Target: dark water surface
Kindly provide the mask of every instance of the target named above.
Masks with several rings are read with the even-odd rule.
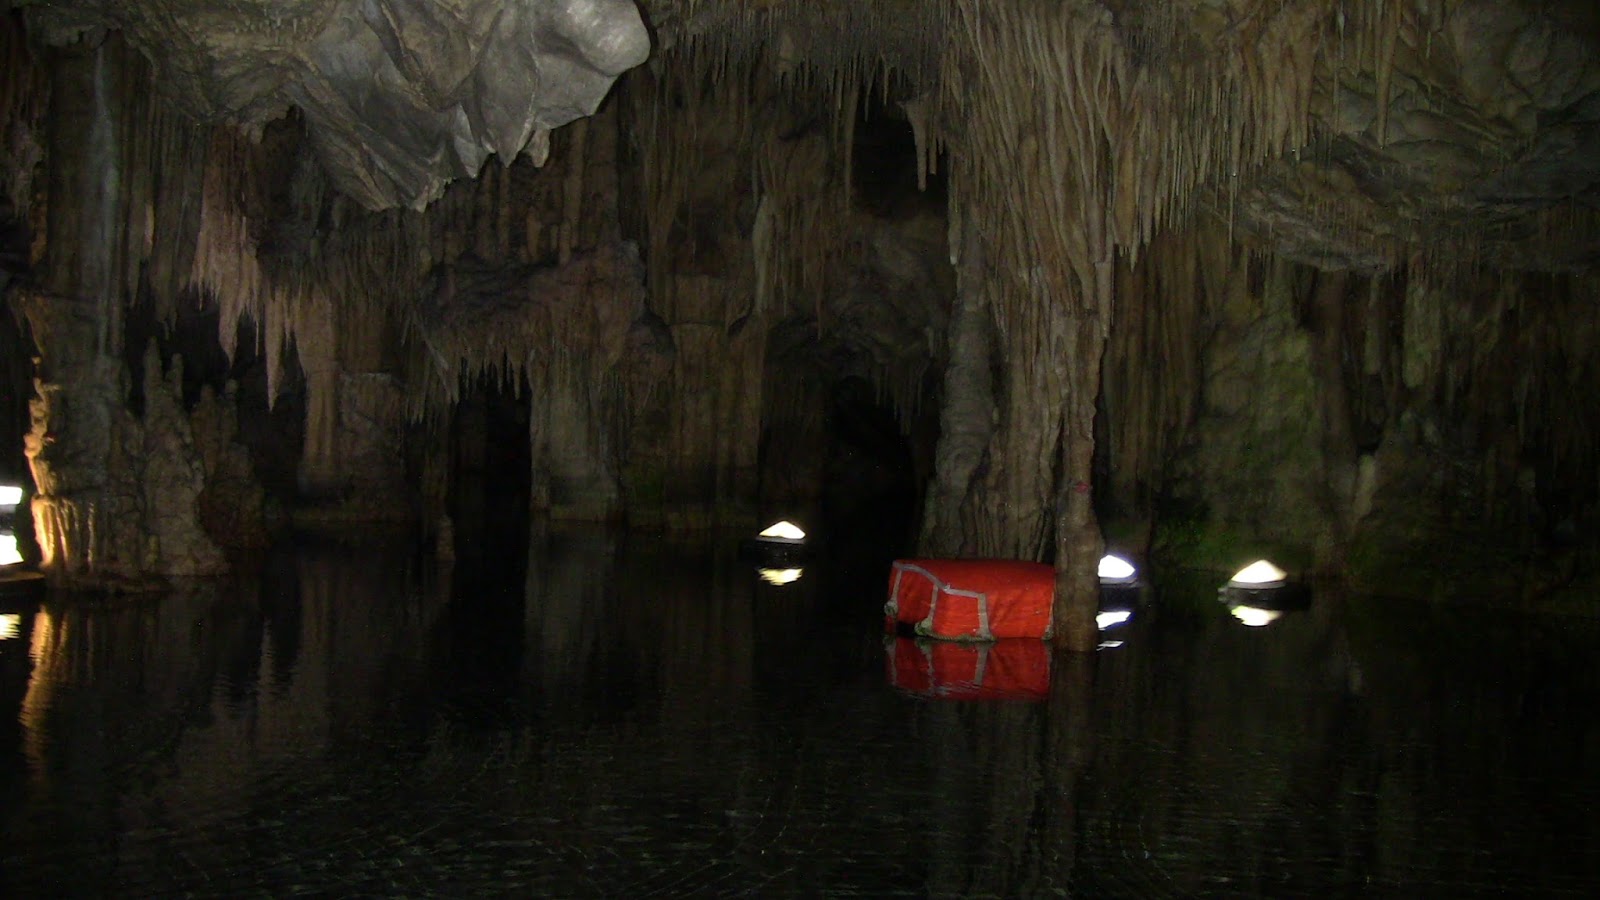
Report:
[[[727,549],[687,551],[636,537],[583,533],[534,540],[527,554],[485,552],[444,569],[402,550],[307,545],[273,554],[257,577],[138,600],[10,605],[0,626],[0,889],[8,896],[693,896],[1600,896],[1600,629],[1585,621],[1545,621],[1342,598],[1327,592],[1262,628],[1242,625],[1204,584],[1156,591],[1095,657],[1047,657],[1047,674],[992,649],[982,659],[992,691],[1045,700],[959,700],[927,695],[977,657],[942,658],[881,637],[883,559],[821,561],[789,586],[765,585]]]

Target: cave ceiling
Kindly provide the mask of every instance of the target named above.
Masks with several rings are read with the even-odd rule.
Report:
[[[59,45],[117,29],[157,67],[159,87],[200,120],[230,121],[256,131],[294,106],[303,112],[322,161],[341,189],[368,208],[420,207],[437,198],[449,180],[476,175],[490,154],[509,160],[524,152],[542,163],[551,130],[594,112],[620,74],[646,60],[651,43],[638,9],[630,0],[543,0],[537,3],[496,0],[75,0],[41,3],[23,2],[34,38]]]
[[[323,163],[343,191],[369,208],[423,207],[452,180],[475,175],[489,155],[543,157],[551,130],[594,111],[620,74],[682,44],[719,44],[723,52],[770,52],[778,65],[851,70],[902,95],[960,95],[960,85],[940,84],[940,62],[956,7],[1004,8],[971,0],[785,3],[774,0],[59,0],[21,3],[35,39],[57,45],[116,28],[156,64],[160,88],[199,119],[232,122],[256,131],[291,107],[300,108]],[[1275,37],[1258,23],[1294,15],[1315,17],[1328,48],[1312,81],[1311,124],[1304,144],[1245,171],[1222,171],[1192,189],[1192,208],[1268,248],[1319,267],[1379,271],[1421,251],[1473,253],[1503,265],[1553,270],[1594,269],[1600,258],[1593,226],[1600,203],[1600,5],[1588,0],[1415,0],[1365,5],[1383,23],[1377,43],[1358,53],[1359,35],[1345,33],[1348,3],[1329,0],[1101,0],[1114,36],[1139,66],[1181,66],[1214,48]],[[960,103],[945,103],[941,125],[945,148],[960,147]]]
[[[1375,70],[1352,64],[1317,79],[1313,141],[1247,175],[1236,198],[1236,221],[1280,253],[1327,268],[1379,271],[1427,246],[1435,253],[1481,254],[1489,265],[1554,271],[1593,270],[1600,262],[1595,213],[1600,207],[1600,5],[1588,2],[1473,2],[1414,4],[1421,10],[1397,17],[1389,65]]]

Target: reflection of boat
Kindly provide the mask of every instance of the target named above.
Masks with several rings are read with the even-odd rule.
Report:
[[[892,631],[903,624],[922,636],[958,640],[989,640],[999,638],[1041,638],[1049,635],[1055,578],[1054,568],[1048,564],[1011,560],[975,559],[903,559],[894,561],[890,574],[889,599],[885,607],[886,624]]]
[[[908,693],[931,698],[966,700],[1016,700],[1037,701],[1047,698],[1049,691],[1051,657],[1048,645],[1043,641],[1024,638],[999,640],[991,642],[956,642],[895,637],[885,640],[886,673],[891,686]]]
[[[781,587],[798,581],[803,575],[803,568],[796,566],[781,568],[767,567],[757,568],[757,575],[762,582],[769,585]]]
[[[1109,584],[1102,582],[1096,622],[1102,637],[1098,649],[1109,649],[1123,646],[1123,641],[1113,635],[1109,636],[1105,632],[1119,630],[1133,620],[1144,599],[1141,586],[1136,582]]]
[[[1139,584],[1130,585],[1101,585],[1098,611],[1103,615],[1108,613],[1127,612],[1130,619],[1143,603],[1143,589]]]
[[[1219,599],[1228,607],[1231,614],[1243,624],[1253,627],[1261,627],[1272,623],[1287,613],[1308,609],[1311,603],[1311,592],[1305,585],[1293,582],[1280,582],[1275,586],[1264,587],[1244,586],[1231,583],[1218,590]]]

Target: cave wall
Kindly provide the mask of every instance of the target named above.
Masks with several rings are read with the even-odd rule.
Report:
[[[1600,533],[1600,426],[1592,412],[1593,385],[1600,384],[1600,345],[1596,344],[1598,286],[1592,273],[1506,270],[1442,272],[1419,265],[1374,282],[1367,297],[1352,297],[1346,327],[1365,311],[1366,329],[1346,334],[1373,334],[1358,374],[1348,370],[1354,426],[1363,439],[1357,467],[1353,534],[1347,564],[1360,579],[1411,593],[1534,597],[1594,577],[1596,535]]]
[[[35,97],[32,117],[12,118],[12,131],[28,127],[44,171],[11,175],[11,188],[32,187],[29,195],[10,199],[28,210],[23,218],[31,224],[29,277],[11,286],[11,301],[39,354],[25,447],[36,491],[31,503],[43,565],[63,579],[136,583],[160,574],[209,575],[226,567],[216,539],[199,526],[198,503],[205,486],[205,461],[196,444],[195,423],[182,401],[182,359],[162,360],[153,348],[145,352],[138,373],[143,406],[136,414],[130,404],[134,373],[124,361],[124,309],[139,290],[168,273],[159,264],[177,252],[173,235],[184,215],[181,192],[170,191],[163,171],[185,172],[191,132],[188,124],[164,114],[149,98],[147,69],[142,58],[113,37],[96,45],[50,51],[38,63],[48,75],[33,87],[48,92],[49,114]],[[227,423],[202,418],[200,425]]]
[[[867,84],[857,74],[799,69],[776,54],[727,55],[717,39],[670,48],[650,70],[631,73],[621,84],[627,142],[624,228],[642,234],[650,312],[634,329],[636,343],[666,352],[630,369],[624,483],[630,520],[692,526],[753,523],[755,512],[801,518],[816,516],[832,437],[826,409],[831,388],[853,378],[865,384],[907,437],[934,411],[928,380],[939,352],[951,276],[945,255],[942,202],[915,197],[911,131],[888,89]],[[859,172],[854,164],[857,125],[870,98],[895,134],[894,172]],[[873,157],[870,166],[889,167],[888,158]]]
[[[651,401],[640,403],[629,436],[630,452],[624,475],[630,507],[644,518],[663,518],[680,525],[705,527],[724,515],[753,515],[765,336],[763,311],[756,306],[756,259],[752,249],[756,200],[752,190],[755,138],[763,116],[762,97],[739,74],[710,81],[702,65],[665,65],[656,73],[637,73],[628,81],[629,133],[638,166],[636,223],[642,234],[653,328],[658,345],[670,349]]]
[[[939,415],[939,380],[956,274],[947,254],[946,182],[921,166],[905,86],[883,81],[871,85],[849,70],[787,74],[779,64],[780,91],[772,104],[774,121],[758,149],[758,202],[754,238],[757,269],[756,302],[769,326],[761,415],[760,499],[764,521],[774,518],[851,518],[851,510],[894,508],[908,484],[920,492],[930,476]],[[799,90],[792,81],[815,78],[809,90]]]
[[[1527,508],[1531,485],[1572,482],[1587,497],[1594,464],[1569,448],[1558,466],[1521,420],[1546,415],[1521,400],[1562,394],[1589,353],[1539,336],[1577,310],[1543,298],[1580,292],[1595,249],[1593,174],[1577,152],[1597,134],[1590,108],[1596,93],[1592,24],[1574,5],[1544,11],[1520,5],[1322,7],[1287,3],[1236,19],[1218,8],[1187,11],[1147,4],[954,5],[947,27],[940,108],[929,126],[952,171],[951,250],[961,276],[945,380],[945,420],[923,538],[930,550],[1055,558],[1059,573],[1088,574],[1099,532],[1136,553],[1154,548],[1173,562],[1225,568],[1240,554],[1273,551],[1306,572],[1359,568],[1373,582],[1425,549],[1495,545],[1497,529],[1527,529],[1504,511]],[[1413,446],[1403,435],[1420,419],[1472,423],[1472,437]],[[1434,359],[1438,341],[1454,348],[1444,368],[1402,391],[1399,358]],[[1566,448],[1592,445],[1590,416],[1577,414],[1556,427]],[[1451,293],[1402,310],[1395,293],[1443,280]],[[1434,546],[1422,546],[1405,519],[1433,521]],[[1385,457],[1413,459],[1410,477],[1385,476]],[[1491,295],[1517,315],[1479,311]],[[1546,460],[1517,471],[1507,458]],[[1091,475],[1082,454],[1099,442]],[[1058,585],[1058,598],[1090,591]],[[1540,346],[1531,359],[1508,348]]]
[[[37,121],[36,93],[44,71],[32,63],[23,34],[8,21],[0,20],[0,80],[7,86],[0,93],[0,127],[5,129],[4,151],[15,163],[0,167],[0,300],[7,296],[14,273],[25,270],[31,253],[27,202],[18,203],[14,198],[31,195],[32,156],[38,152],[32,129],[15,127],[12,123]],[[28,479],[28,468],[19,437],[29,427],[29,401],[32,396],[32,343],[13,316],[0,311],[0,445],[0,477],[8,484],[23,485]],[[20,537],[25,543],[31,530],[23,526]]]
[[[1089,598],[1101,541],[1215,567],[1260,541],[1309,569],[1371,568],[1434,535],[1514,529],[1523,545],[1560,541],[1592,524],[1596,441],[1582,393],[1593,380],[1593,209],[1585,159],[1593,68],[1520,6],[1497,19],[1495,63],[1455,20],[1399,5],[1336,16],[1328,3],[1287,4],[1239,22],[1210,7],[1189,23],[1138,4],[951,4],[891,26],[875,12],[856,24],[902,39],[865,56],[841,30],[836,53],[770,19],[676,33],[589,118],[552,132],[538,156],[485,157],[479,175],[440,185],[417,207],[374,210],[341,187],[349,167],[328,166],[313,118],[295,111],[240,127],[188,118],[157,91],[148,65],[114,33],[9,60],[7,192],[29,254],[6,275],[43,359],[33,457],[43,516],[76,549],[113,495],[141,537],[203,497],[237,426],[209,411],[197,436],[192,396],[176,407],[191,425],[126,430],[169,407],[133,399],[183,367],[119,343],[130,298],[147,297],[163,321],[186,302],[216,309],[221,350],[260,356],[267,400],[305,408],[290,500],[325,517],[439,520],[450,490],[450,410],[486,376],[528,394],[532,507],[553,517],[696,527],[748,519],[769,497],[802,504],[818,493],[830,384],[860,379],[898,416],[926,483],[923,551],[1055,559],[1067,593]],[[1508,59],[1559,72],[1562,85],[1484,120],[1477,161],[1516,149],[1493,193],[1463,194],[1471,168],[1427,167],[1430,141],[1448,162],[1456,131],[1426,128],[1436,82],[1469,97],[1499,96],[1480,76]],[[856,134],[870,108],[911,131],[910,176],[935,199],[909,214],[885,215],[863,196],[859,172],[884,160],[859,154]],[[203,461],[199,483],[148,498],[106,460],[131,467],[156,432]],[[103,537],[150,571],[190,569],[131,537]],[[1517,172],[1540,190],[1517,194]]]
[[[71,91],[48,92],[31,124],[45,149],[36,168],[51,180],[27,198],[57,218],[34,233],[38,259],[19,267],[18,309],[29,314],[43,363],[36,472],[49,485],[65,451],[95,467],[123,444],[108,421],[167,409],[140,394],[142,356],[118,343],[130,310],[138,303],[167,351],[159,372],[183,370],[164,328],[196,307],[215,311],[216,345],[193,348],[260,365],[265,404],[301,411],[300,445],[287,473],[280,452],[254,454],[264,482],[291,489],[282,499],[302,525],[421,517],[426,527],[438,527],[451,487],[449,409],[485,375],[529,392],[534,512],[566,519],[660,521],[695,527],[754,514],[768,318],[753,256],[755,201],[723,185],[748,182],[757,165],[748,140],[754,122],[771,131],[777,120],[751,113],[746,92],[705,88],[695,67],[664,85],[640,76],[594,117],[556,134],[546,163],[490,161],[479,178],[454,183],[424,210],[365,211],[340,194],[319,162],[305,121],[293,113],[255,134],[189,120],[154,92],[143,60],[115,35],[46,51],[51,77],[87,79],[107,53],[117,54],[112,93],[78,90],[91,113],[66,107]],[[251,424],[214,408],[234,388],[206,398],[200,419],[226,437],[201,441],[208,448],[272,430]],[[58,525],[63,545],[45,556],[47,570],[80,559],[81,577],[109,576],[105,553],[87,553]],[[802,173],[787,200],[798,207],[810,170],[833,162],[808,144],[804,154],[767,164],[769,172]],[[84,141],[106,119],[133,123],[121,145]],[[65,180],[106,176],[127,190],[109,199]],[[153,575],[199,571],[146,554],[142,569]],[[135,477],[101,488],[126,508]],[[148,524],[121,516],[131,549]],[[85,250],[110,235],[110,260]],[[41,516],[50,514],[57,492],[41,491]],[[213,502],[201,519],[219,524],[227,518]],[[623,209],[623,181],[641,197]],[[91,427],[66,427],[92,411]],[[245,473],[228,461],[230,482]]]
[[[1227,239],[1225,233],[1199,226],[1163,234],[1140,258],[1120,263],[1118,315],[1106,361],[1100,447],[1101,512],[1111,544],[1136,553],[1148,550],[1169,563],[1228,571],[1263,555],[1299,571],[1344,575],[1367,589],[1427,595],[1533,596],[1569,585],[1581,574],[1600,521],[1596,423],[1583,398],[1600,364],[1593,337],[1595,286],[1593,275],[1498,269],[1476,264],[1447,269],[1422,258],[1378,275],[1316,268]]]

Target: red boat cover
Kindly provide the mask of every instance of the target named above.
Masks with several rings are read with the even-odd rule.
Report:
[[[898,637],[885,642],[887,677],[894,687],[921,696],[960,700],[977,699],[1042,700],[1048,696],[1051,658],[1047,643],[1037,640],[1013,639],[990,642],[947,642]]]
[[[902,559],[892,563],[885,625],[892,630],[898,622],[912,625],[919,635],[946,639],[983,640],[1018,637],[1044,638],[1050,633],[1055,574],[1053,566],[1041,563],[1007,560]]]

